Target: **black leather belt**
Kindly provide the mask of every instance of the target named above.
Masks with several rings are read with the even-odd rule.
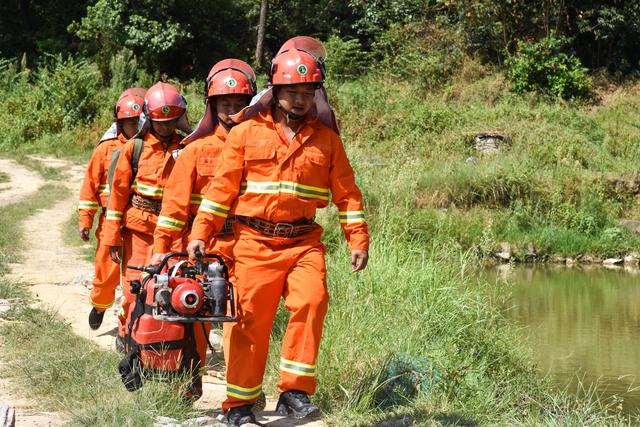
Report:
[[[142,196],[138,194],[133,194],[131,201],[132,206],[147,212],[154,213],[155,215],[159,215],[161,210],[162,205],[162,201]]]

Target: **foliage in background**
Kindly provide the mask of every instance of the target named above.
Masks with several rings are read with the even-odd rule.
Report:
[[[534,43],[518,42],[518,52],[508,60],[508,75],[513,84],[513,89],[519,93],[534,91],[538,91],[553,97],[572,98],[584,98],[588,97],[591,87],[588,71],[580,62],[578,58],[564,51],[569,43],[568,39],[561,37],[555,37],[553,35]]]

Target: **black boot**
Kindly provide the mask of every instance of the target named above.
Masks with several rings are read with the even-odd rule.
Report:
[[[94,307],[91,311],[89,315],[88,321],[89,325],[92,330],[96,330],[101,326],[105,312],[104,311],[100,312]]]
[[[305,392],[296,390],[291,390],[281,393],[281,394],[276,407],[277,412],[282,415],[293,415],[295,419],[312,418],[318,418],[320,414],[319,408],[311,403],[309,397]]]
[[[265,410],[266,404],[266,397],[264,393],[262,391],[257,400],[252,406],[252,407],[251,411],[255,414],[257,414]]]
[[[240,426],[244,424],[249,423],[259,426],[263,426],[263,424],[258,423],[254,415],[251,411],[253,405],[243,405],[245,406],[235,407],[230,409],[225,415],[222,421],[228,426]]]

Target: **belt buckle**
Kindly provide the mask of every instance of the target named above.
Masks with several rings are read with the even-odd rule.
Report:
[[[294,225],[290,223],[276,223],[274,228],[273,235],[275,236],[288,237],[293,233],[294,229]]]

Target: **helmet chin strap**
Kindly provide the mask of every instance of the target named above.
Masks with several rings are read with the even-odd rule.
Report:
[[[290,112],[286,111],[276,99],[276,107],[284,114],[286,118],[288,123],[292,121],[299,121],[303,119],[305,115],[300,115]]]

